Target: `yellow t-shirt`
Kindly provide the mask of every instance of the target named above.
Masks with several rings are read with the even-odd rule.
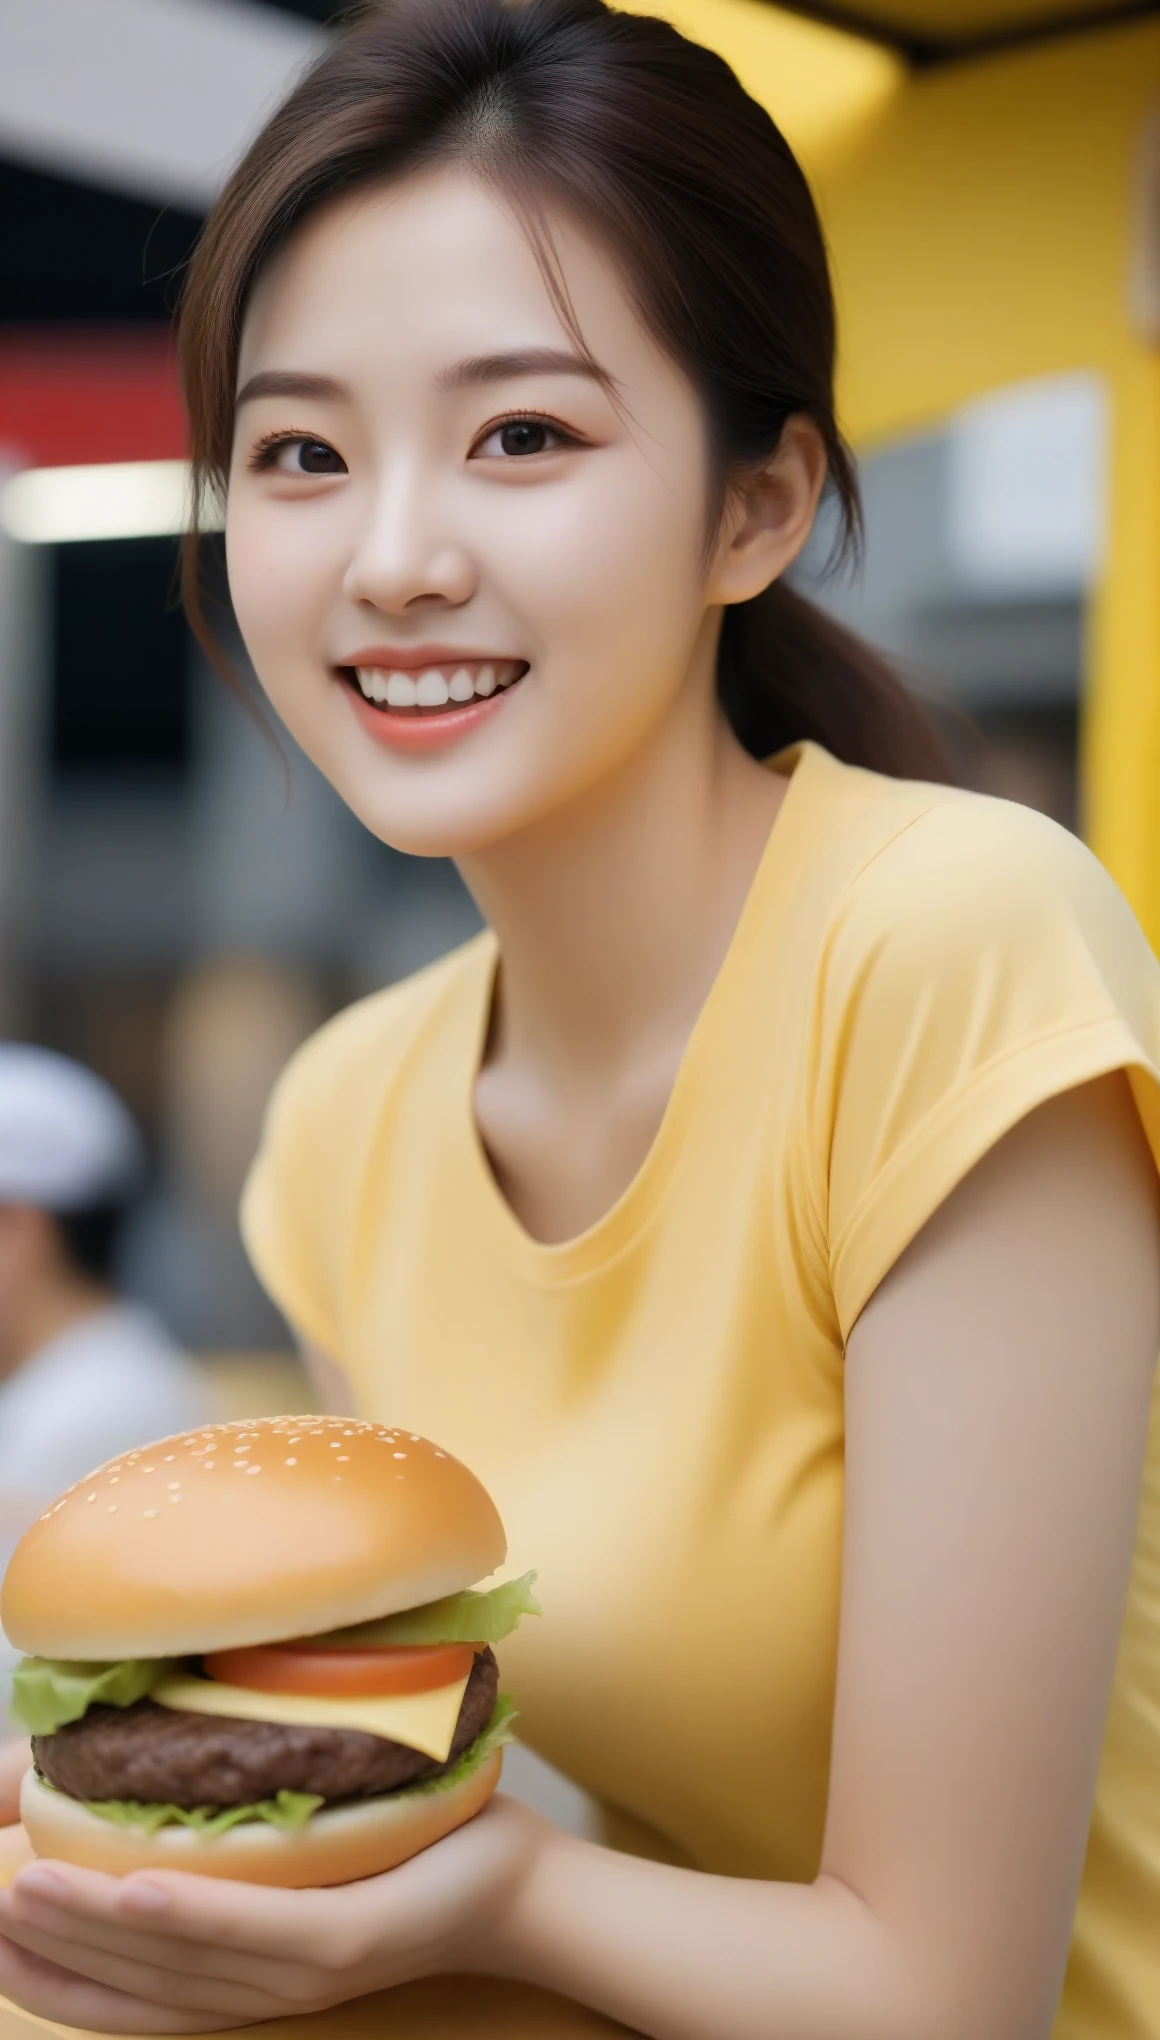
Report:
[[[793,776],[722,969],[696,1024],[654,1147],[617,1205],[581,1237],[553,1246],[529,1238],[498,1191],[474,1128],[472,1096],[489,1010],[497,948],[489,933],[413,979],[348,1009],[300,1050],[279,1084],[243,1208],[246,1237],[260,1275],[295,1325],[346,1368],[361,1412],[433,1436],[478,1471],[503,1513],[513,1569],[538,1568],[545,1619],[525,1622],[501,1653],[526,1740],[602,1801],[660,1832],[675,1855],[712,1872],[807,1881],[817,1869],[823,1830],[839,1610],[843,1477],[843,1342],[867,1299],[932,1211],[1004,1132],[1046,1098],[1118,1067],[1127,1069],[1154,1152],[1160,1152],[1160,971],[1122,896],[1079,841],[1022,807],[846,767],[808,743],[774,761]],[[1160,2040],[1160,1431],[1157,1427],[1058,2040]]]

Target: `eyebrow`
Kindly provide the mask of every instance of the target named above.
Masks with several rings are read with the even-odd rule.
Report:
[[[257,373],[248,380],[238,392],[235,401],[236,408],[259,397],[281,397],[311,400],[349,400],[352,393],[347,385],[331,377],[303,372],[270,370]]]

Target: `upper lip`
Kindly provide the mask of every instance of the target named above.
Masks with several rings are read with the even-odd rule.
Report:
[[[419,672],[433,667],[468,664],[526,664],[524,660],[516,660],[509,654],[438,644],[404,648],[378,645],[361,649],[338,661],[340,665],[357,669],[380,668],[386,671]]]

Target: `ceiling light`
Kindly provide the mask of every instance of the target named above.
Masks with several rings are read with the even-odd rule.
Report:
[[[177,535],[189,528],[189,468],[183,460],[31,468],[11,476],[0,488],[0,529],[9,537],[31,545]],[[211,527],[220,529],[220,520],[211,520]]]

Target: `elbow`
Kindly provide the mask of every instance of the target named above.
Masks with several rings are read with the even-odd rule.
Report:
[[[850,1964],[850,1980],[857,1973],[857,2004],[850,2004],[849,2032],[860,2040],[1051,2040],[1063,1979],[1063,1964],[1054,1964],[1052,1977],[1032,1973],[1026,1946],[987,1947],[965,1922],[962,1937],[889,1925],[857,1891],[830,1874],[818,1878],[815,1889],[826,1888],[829,1901],[844,1917],[847,1947],[852,1928],[861,1944],[864,1960]]]

